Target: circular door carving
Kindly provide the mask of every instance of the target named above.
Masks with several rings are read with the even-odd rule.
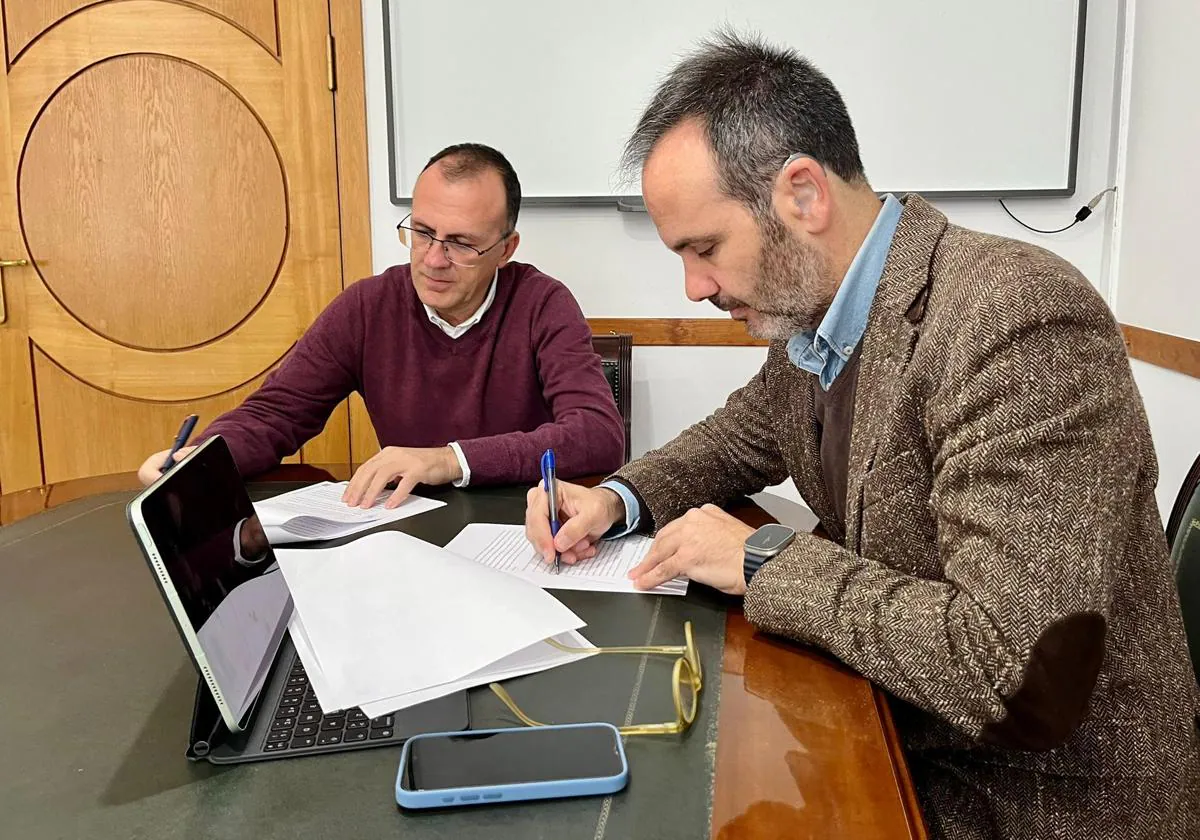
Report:
[[[78,320],[109,340],[147,350],[177,350],[195,346],[223,336],[247,317],[267,294],[281,265],[287,238],[287,197],[281,161],[266,131],[241,98],[220,81],[194,65],[161,55],[124,55],[91,66],[64,84],[49,100],[30,131],[21,162],[18,185],[22,228],[41,276],[55,298]]]

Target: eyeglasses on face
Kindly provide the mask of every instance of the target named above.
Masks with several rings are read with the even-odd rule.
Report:
[[[413,227],[409,224],[411,213],[396,226],[401,243],[416,255],[424,254],[435,242],[441,244],[446,259],[453,264],[462,267],[476,267],[486,254],[506,241],[512,235],[512,231],[505,233],[497,242],[485,249],[478,249],[471,245],[453,240],[440,239],[425,231]]]
[[[694,721],[698,710],[699,697],[702,690],[702,671],[698,653],[695,646],[691,622],[684,623],[685,644],[680,646],[592,647],[581,648],[563,645],[552,639],[545,640],[560,651],[582,655],[599,654],[629,654],[674,655],[679,657],[674,664],[672,675],[672,691],[676,714],[674,722],[629,725],[617,727],[621,734],[626,736],[645,735],[679,734],[689,728]],[[492,683],[489,687],[518,719],[527,726],[543,726],[547,725],[528,716],[517,704],[510,694],[499,683]]]

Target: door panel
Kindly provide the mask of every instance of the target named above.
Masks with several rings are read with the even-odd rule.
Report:
[[[29,259],[31,266],[3,269],[9,320],[0,326],[0,373],[6,379],[0,406],[0,484],[7,493],[40,483],[137,468],[147,454],[168,445],[189,405],[199,406],[203,424],[247,395],[341,288],[337,177],[332,95],[327,86],[327,0],[292,0],[285,4],[249,0],[84,2],[1,0],[7,24],[7,72],[0,84],[0,198],[16,197],[0,206],[0,259]],[[349,412],[343,405],[309,449],[323,463],[349,461]]]
[[[198,67],[172,58],[144,54],[117,57],[93,66],[59,89],[35,121],[18,173],[20,212],[25,237],[46,287],[67,314],[102,339],[146,350],[179,350],[214,341],[230,332],[263,301],[276,278],[286,245],[287,205],[282,164],[266,130],[235,92]],[[103,209],[123,205],[122,225],[114,230]],[[125,294],[131,268],[135,266],[141,281],[136,296]],[[239,200],[243,193],[256,196],[253,203]],[[203,145],[193,140],[208,135]]]
[[[10,61],[18,56],[33,39],[72,13],[92,5],[96,5],[102,0],[37,0],[36,2],[14,3],[7,9],[6,20]],[[253,37],[274,54],[279,52],[275,13],[275,0],[187,0],[193,5],[208,9],[220,15]]]
[[[142,452],[142,457],[170,446],[184,417],[196,412],[204,423],[237,405],[261,383],[261,377],[225,394],[181,403],[147,403],[98,392],[58,366],[34,347],[34,367],[39,387],[49,388],[56,398],[45,402],[40,417],[41,442],[45,463],[46,482],[51,484],[81,477],[103,475],[127,471],[130,465],[121,459],[121,453],[133,449]],[[78,418],[101,411],[109,420],[103,445],[98,445],[90,429],[80,423]],[[157,440],[159,444],[146,451],[147,440]]]

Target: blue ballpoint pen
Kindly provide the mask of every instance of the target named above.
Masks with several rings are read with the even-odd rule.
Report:
[[[560,525],[558,516],[556,469],[554,451],[548,448],[543,455],[541,461],[541,472],[543,481],[548,497],[550,525],[552,536],[557,536]],[[556,572],[560,571],[560,553],[555,549],[554,566]]]
[[[198,415],[192,414],[185,418],[175,439],[172,447],[168,453],[164,462],[159,471],[165,473],[175,465],[174,457],[178,450],[184,446],[191,435],[198,420]]]

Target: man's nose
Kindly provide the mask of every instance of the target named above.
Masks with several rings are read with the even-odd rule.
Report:
[[[720,291],[718,284],[709,276],[701,271],[693,270],[685,270],[685,292],[688,299],[694,302],[701,302],[710,298]]]

